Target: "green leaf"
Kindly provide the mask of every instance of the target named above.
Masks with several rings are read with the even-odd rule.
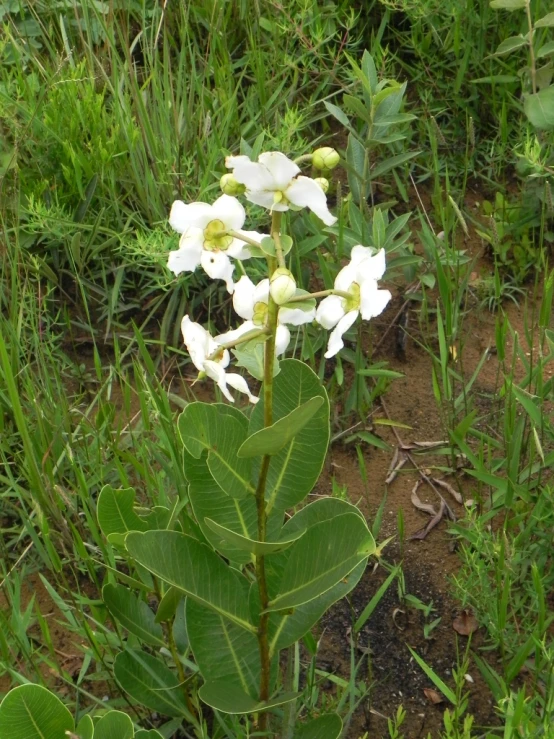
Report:
[[[312,398],[272,425],[258,431],[244,441],[238,452],[238,456],[247,458],[256,456],[269,455],[273,456],[283,449],[299,432],[309,421],[324,403],[324,397],[318,396]]]
[[[408,646],[410,652],[418,664],[428,677],[435,685],[442,694],[455,706],[457,706],[458,702],[455,694],[433,670],[412,648]]]
[[[266,494],[269,512],[275,508],[282,511],[296,506],[312,489],[320,474],[326,455],[329,437],[329,404],[326,392],[316,374],[306,365],[298,360],[286,359],[281,362],[281,371],[274,381],[273,417],[275,422],[284,417],[303,404],[314,397],[322,397],[324,402],[306,424],[285,446],[281,451],[272,457],[267,477]],[[255,407],[250,420],[249,432],[251,436],[264,427],[264,401],[263,393],[260,401]],[[259,469],[260,460],[255,460],[255,469]]]
[[[112,616],[128,631],[136,636],[145,643],[154,646],[165,646],[162,627],[156,622],[154,614],[147,604],[132,593],[129,589],[122,585],[109,583],[103,587],[102,594],[103,599]]]
[[[302,310],[306,312],[312,311],[316,306],[316,300],[312,298],[307,298],[306,300],[291,302],[283,304],[281,308],[297,309]],[[304,295],[309,297],[310,293],[307,291],[299,288],[298,287],[294,296],[296,298]],[[302,242],[303,244],[306,242]]]
[[[89,714],[85,714],[81,719],[76,727],[75,732],[80,739],[93,739],[94,729],[94,724],[92,719]]]
[[[531,94],[526,96],[524,104],[524,109],[527,116],[532,125],[541,130],[549,130],[554,129],[554,84],[535,94]]]
[[[260,541],[248,538],[227,528],[222,526],[211,519],[206,519],[206,525],[219,537],[225,542],[234,546],[239,549],[249,552],[255,555],[261,555],[279,551],[287,548],[303,535],[303,532],[297,532],[288,538],[280,539],[276,541]]]
[[[322,715],[306,724],[299,726],[295,732],[295,739],[338,739],[342,732],[343,724],[339,715],[334,713]]]
[[[265,339],[262,340],[252,341],[242,344],[237,348],[231,350],[237,360],[237,367],[244,367],[252,376],[260,381],[264,380],[264,347]],[[274,376],[278,375],[280,368],[280,362],[275,358],[274,371]]]
[[[149,730],[138,730],[135,735],[135,739],[164,739],[162,735],[154,729]]]
[[[260,671],[259,643],[256,635],[243,629],[219,615],[187,598],[185,610],[188,634],[195,660],[205,681],[222,681],[239,687],[250,696],[256,696],[259,689]]]
[[[554,27],[554,12],[551,12],[541,18],[534,23],[534,28],[547,27]]]
[[[536,55],[538,59],[540,58],[554,54],[554,41],[550,41],[539,48]]]
[[[233,714],[247,714],[261,712],[294,700],[299,697],[300,693],[286,693],[264,702],[260,702],[252,698],[238,687],[222,681],[211,681],[206,683],[199,689],[199,696],[204,703],[224,713]]]
[[[375,179],[395,168],[420,155],[421,151],[412,151],[388,158],[378,165],[371,169],[371,180]]]
[[[4,698],[0,706],[0,739],[64,739],[67,732],[74,732],[74,721],[69,711],[57,697],[44,687],[31,684],[25,684],[12,689]]]
[[[160,623],[171,620],[175,615],[178,606],[183,597],[182,593],[176,587],[169,587],[159,603],[155,618],[155,623]]]
[[[510,11],[520,9],[526,7],[529,0],[491,0],[490,7],[494,9],[505,9]]]
[[[164,715],[178,717],[188,715],[188,711],[178,678],[162,661],[146,652],[137,650],[127,650],[118,654],[114,662],[114,671],[115,677],[123,690],[139,703]]]
[[[248,580],[235,570],[231,569],[220,557],[207,546],[179,532],[165,531],[153,531],[144,533],[132,533],[127,536],[126,544],[130,554],[148,570],[171,585],[179,589],[202,604],[209,607],[247,630],[255,631],[248,612]]]
[[[134,735],[134,726],[132,720],[127,714],[115,710],[111,710],[100,719],[96,725],[94,732],[94,739],[133,739]]]
[[[200,402],[193,402],[188,405],[179,417],[178,426],[184,446],[193,457],[199,458],[204,450],[208,451],[208,467],[215,481],[226,494],[235,498],[243,498],[250,493],[254,495],[255,489],[251,483],[251,474],[252,464],[250,460],[237,458],[237,452],[247,435],[248,420],[240,411],[233,409],[229,414],[229,408],[221,404],[211,404]]]
[[[275,242],[271,237],[267,236],[262,239],[260,245],[261,249],[264,254],[272,257],[276,256]],[[281,246],[283,254],[287,255],[290,251],[293,245],[293,241],[290,236],[283,234],[281,237]]]
[[[348,137],[348,141],[346,153],[346,162],[348,174],[348,183],[355,203],[360,204],[361,200],[366,198],[368,193],[368,174],[366,170],[366,151],[364,146],[351,133]]]
[[[502,41],[499,45],[493,56],[499,56],[506,55],[519,48],[530,45],[528,39],[521,35],[518,36],[510,37]]]
[[[98,522],[103,533],[107,538],[112,534],[126,534],[130,531],[147,531],[147,525],[135,512],[134,508],[135,498],[135,492],[133,488],[115,489],[110,485],[106,485],[102,489],[98,498],[97,507]]]
[[[349,512],[341,515],[332,520],[323,521],[310,527],[301,539],[291,547],[289,556],[277,594],[269,602],[269,612],[297,607],[318,597],[330,589],[375,551],[375,542],[363,519],[357,513]]]
[[[350,121],[344,112],[337,106],[326,101],[324,101],[324,104],[329,113],[334,117],[344,126],[349,129],[351,128]]]
[[[254,496],[249,496],[240,500],[227,496],[212,478],[205,459],[196,460],[185,452],[185,472],[189,485],[189,497],[194,514],[203,534],[214,549],[233,562],[239,564],[245,564],[251,561],[251,555],[229,543],[225,542],[210,529],[205,522],[208,518],[227,528],[240,533],[247,538],[255,538],[257,534],[257,517],[256,502]]]

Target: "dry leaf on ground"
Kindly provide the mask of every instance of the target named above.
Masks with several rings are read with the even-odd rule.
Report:
[[[454,620],[452,625],[455,631],[459,634],[465,636],[469,636],[477,630],[479,625],[477,620],[471,612],[467,610],[463,610]]]

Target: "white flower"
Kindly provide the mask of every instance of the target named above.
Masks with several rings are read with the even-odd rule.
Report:
[[[193,363],[198,370],[214,380],[224,395],[231,402],[235,401],[228,389],[228,385],[238,391],[246,394],[252,403],[257,403],[259,399],[250,392],[246,380],[239,374],[225,372],[225,368],[229,365],[230,357],[228,350],[223,348],[220,341],[212,337],[206,329],[199,324],[191,321],[187,315],[182,319],[181,328],[184,341]]]
[[[349,299],[335,294],[324,298],[317,308],[316,321],[327,329],[334,329],[330,335],[327,352],[324,357],[329,358],[337,354],[344,345],[342,336],[353,324],[361,313],[362,320],[368,320],[381,314],[392,297],[390,291],[378,289],[378,281],[383,275],[386,269],[385,254],[383,249],[374,254],[371,248],[358,245],[353,247],[349,264],[340,271],[335,280],[334,289],[351,294]]]
[[[242,276],[236,284],[233,299],[233,305],[236,313],[246,321],[238,328],[215,338],[222,344],[232,343],[249,331],[258,330],[266,325],[268,308],[270,285],[269,279],[264,279],[255,286],[248,276]],[[290,332],[286,324],[298,326],[313,321],[315,317],[315,309],[309,311],[280,307],[278,315],[278,324],[276,334],[276,356],[283,354],[286,350],[290,342]]]
[[[308,207],[329,227],[338,220],[328,210],[325,193],[319,184],[311,178],[299,175],[300,167],[280,152],[266,152],[259,156],[258,162],[253,162],[246,156],[231,156],[226,159],[227,168],[232,169],[235,180],[246,186],[246,198],[256,204],[277,211],[285,211],[290,208],[297,209]]]
[[[245,209],[236,198],[223,194],[211,205],[201,202],[187,204],[178,200],[173,203],[169,220],[170,224],[175,231],[182,234],[178,250],[169,253],[168,268],[177,275],[184,271],[194,271],[199,264],[212,279],[221,279],[225,281],[229,292],[233,292],[233,264],[230,258],[243,260],[252,256],[244,242],[227,232],[234,231],[259,241],[265,236],[256,232],[241,230],[245,220]]]

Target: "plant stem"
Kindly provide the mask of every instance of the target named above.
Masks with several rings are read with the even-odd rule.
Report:
[[[261,248],[261,244],[254,239],[240,232],[233,230],[228,230],[221,233],[221,235],[229,235],[239,240],[256,247]]]
[[[215,361],[222,352],[222,350],[233,348],[243,343],[245,343],[268,333],[267,328],[262,328],[260,329],[252,330],[247,332],[238,338],[237,340],[219,345],[213,353],[207,357],[207,360]]]
[[[531,75],[532,89],[533,94],[537,94],[536,69],[536,64],[534,46],[534,29],[532,17],[531,15],[530,0],[526,4],[526,9],[529,32],[529,58]]]
[[[266,612],[269,601],[265,568],[265,557],[259,554],[256,558],[256,575],[259,592],[261,613],[258,628],[258,639],[261,671],[259,701],[268,701],[270,694],[270,656],[268,632],[270,614]],[[264,427],[272,426],[273,421],[273,381],[275,354],[275,343],[278,313],[278,307],[269,294],[268,305],[268,329],[269,335],[264,348]],[[263,455],[256,493],[256,498],[258,525],[258,541],[266,541],[267,517],[265,498],[266,484],[270,461],[270,455]],[[272,220],[271,235],[275,241],[275,234],[280,235],[281,213],[274,211]],[[258,727],[261,732],[267,731],[268,713],[263,711],[259,717]],[[274,258],[268,257],[268,269],[270,278],[276,267],[276,262]]]
[[[328,289],[309,294],[296,296],[289,299],[286,303],[302,302],[311,299],[318,298],[322,298],[331,295],[337,295],[348,300],[353,296],[349,293],[344,291],[333,289]]]

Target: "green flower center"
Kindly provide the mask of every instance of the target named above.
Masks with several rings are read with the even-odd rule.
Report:
[[[348,290],[350,297],[343,299],[343,307],[346,313],[354,310],[358,310],[360,306],[361,302],[360,295],[360,287],[358,283],[354,282],[350,286]]]
[[[255,326],[264,326],[266,322],[268,307],[267,303],[261,301],[254,304],[253,311],[253,316],[252,320]]]
[[[225,225],[221,220],[217,219],[209,222],[204,230],[204,239],[203,248],[209,251],[226,251],[233,241],[233,237],[227,234]]]

